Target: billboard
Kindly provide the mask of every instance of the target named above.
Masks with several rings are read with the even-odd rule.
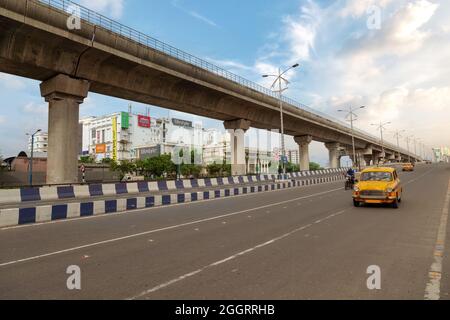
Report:
[[[151,117],[142,115],[138,115],[138,125],[139,127],[150,128],[151,126]]]
[[[115,162],[116,160],[117,162],[117,132],[118,134],[117,127],[117,119],[118,118],[114,117],[112,119],[112,125],[113,143],[112,150],[113,148],[112,157]]]
[[[176,126],[186,127],[191,128],[193,127],[193,125],[191,121],[189,121],[173,118],[172,120],[172,124]]]
[[[157,157],[161,155],[161,149],[160,145],[158,145],[156,146],[143,148],[139,149],[139,159],[143,160],[149,158]]]
[[[124,129],[128,129],[129,127],[129,114],[125,112],[121,112],[121,128]]]
[[[95,153],[97,154],[101,154],[106,153],[106,144],[97,144],[95,147]]]

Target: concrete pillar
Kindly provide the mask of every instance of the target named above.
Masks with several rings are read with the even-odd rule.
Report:
[[[79,121],[79,106],[84,100],[87,97],[90,85],[88,81],[75,79],[65,75],[60,74],[40,84],[41,94],[49,104],[48,129],[48,147],[47,170],[47,184],[65,184],[78,183],[78,163],[79,143],[78,139]]]
[[[309,153],[309,145],[312,141],[312,136],[307,135],[305,136],[299,136],[294,138],[295,142],[299,145],[300,161],[300,170],[303,171],[308,171],[309,169],[310,162]]]
[[[230,135],[231,159],[231,165],[232,175],[245,175],[247,172],[245,154],[245,133],[250,127],[250,121],[242,119],[227,121],[224,122],[224,126]]]
[[[371,164],[372,159],[372,155],[364,155],[364,160],[366,167],[369,167]]]
[[[374,165],[375,166],[379,164],[381,156],[381,152],[378,152],[374,151],[372,155],[373,166]]]
[[[339,168],[340,164],[340,144],[338,143],[332,142],[334,143],[326,143],[325,145],[326,147],[329,151],[329,162],[330,168],[334,169]]]

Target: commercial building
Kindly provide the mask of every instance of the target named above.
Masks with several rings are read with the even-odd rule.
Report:
[[[446,147],[440,147],[436,148],[433,148],[433,153],[434,161],[437,162],[444,162],[449,163],[450,161],[450,148]]]
[[[82,137],[81,155],[93,157],[98,162],[104,159],[113,159],[117,161],[145,159],[163,154],[176,154],[181,150],[196,150],[196,163],[204,165],[215,163],[231,163],[230,134],[227,132],[212,128],[204,129],[202,123],[173,118],[155,118],[148,115],[137,114],[130,112],[116,112],[105,116],[83,118],[80,122]],[[246,172],[268,173],[277,171],[279,158],[277,149],[268,151],[255,148],[246,147]],[[287,150],[288,160],[295,164],[299,164],[299,150]],[[190,159],[190,153],[184,152],[185,160]]]
[[[97,162],[107,158],[118,161],[142,159],[163,154],[173,154],[177,148],[187,147],[201,149],[215,150],[211,156],[207,156],[205,160],[212,163],[217,158],[216,154],[223,154],[222,146],[225,134],[213,129],[204,130],[202,124],[175,118],[165,118],[157,119],[146,115],[136,114],[129,112],[117,112],[108,115],[97,117],[88,117],[80,120],[82,135],[81,155],[94,157]]]

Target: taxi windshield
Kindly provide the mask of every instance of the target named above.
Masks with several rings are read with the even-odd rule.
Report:
[[[362,173],[360,181],[392,181],[392,174],[388,172],[364,172],[366,173]]]

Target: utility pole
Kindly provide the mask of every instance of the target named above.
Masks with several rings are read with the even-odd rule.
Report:
[[[276,78],[271,87],[272,91],[278,83],[278,90],[273,91],[278,93],[279,106],[280,110],[280,118],[281,126],[280,124],[281,132],[281,144],[282,162],[283,174],[286,174],[286,168],[285,164],[286,156],[285,144],[284,133],[284,117],[283,106],[282,93],[288,89],[289,81],[283,77],[288,71],[299,66],[299,64],[296,64],[283,71],[279,67],[278,74],[274,75],[275,74],[267,74],[262,76],[265,78],[272,77]],[[285,88],[282,88],[282,82],[284,82],[286,86]]]

